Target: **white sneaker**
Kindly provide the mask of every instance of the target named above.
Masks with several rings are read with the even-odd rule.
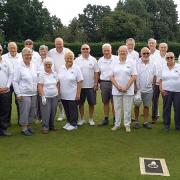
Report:
[[[70,125],[65,129],[69,131],[77,129],[79,127]]]
[[[94,126],[95,124],[96,123],[92,120],[94,119],[89,119],[89,124],[90,126]]]
[[[113,126],[115,127],[111,128],[112,131],[115,131],[119,129],[121,127],[117,126]]]
[[[78,125],[81,126],[85,123],[85,120],[79,120]]]
[[[59,121],[63,121],[65,119],[62,117],[60,117],[56,120]]]
[[[127,133],[130,133],[131,131],[130,127],[128,125],[125,129]]]
[[[66,129],[67,131],[67,127],[70,126],[70,123],[66,123],[64,127],[63,125],[63,129]]]

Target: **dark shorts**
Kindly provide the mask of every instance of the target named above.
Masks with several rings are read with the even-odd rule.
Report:
[[[82,88],[81,91],[80,100],[79,101],[79,105],[83,105],[85,102],[85,101],[87,97],[88,104],[92,106],[92,105],[96,105],[96,90],[95,92],[93,88]]]
[[[102,81],[101,79],[100,83],[100,87],[101,91],[102,102],[105,103],[110,102],[108,101],[112,100],[112,85],[111,81]]]

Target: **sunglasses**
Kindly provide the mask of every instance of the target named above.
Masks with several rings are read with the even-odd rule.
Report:
[[[151,53],[141,53],[144,55],[149,55]]]
[[[83,48],[80,50],[89,50],[89,48]]]
[[[170,57],[166,57],[166,59],[173,59],[175,57],[171,56]]]

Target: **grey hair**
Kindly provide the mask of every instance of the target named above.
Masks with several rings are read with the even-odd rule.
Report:
[[[135,40],[133,38],[130,38],[126,39],[126,45],[129,41],[134,43],[135,45]]]
[[[9,42],[8,45],[8,49],[10,45],[13,45],[17,50],[17,44],[14,42]]]
[[[32,55],[32,50],[30,48],[24,47],[26,48],[23,48],[22,52],[22,56],[26,54],[31,53]]]
[[[64,57],[65,59],[70,56],[73,57],[74,60],[74,54],[71,50],[67,50],[69,51],[66,51]]]
[[[118,52],[120,49],[126,49],[127,53],[128,51],[128,49],[126,45],[122,45],[118,48]]]
[[[111,50],[112,48],[111,44],[107,43],[106,43],[102,45],[102,49],[104,49],[106,47],[110,48]]]
[[[42,45],[39,47],[39,51],[44,50],[48,51],[48,46],[44,45]]]
[[[157,43],[156,39],[152,38],[150,38],[149,40],[148,38],[148,43],[152,41],[156,43],[157,45]]]

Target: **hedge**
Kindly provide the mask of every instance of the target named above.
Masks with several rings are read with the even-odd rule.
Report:
[[[90,45],[91,49],[91,54],[96,57],[101,57],[102,55],[102,46],[103,42],[98,42],[100,43],[87,43]],[[82,44],[83,43],[65,43],[64,46],[72,50],[75,54],[75,56],[78,56],[80,53],[80,48]],[[180,52],[180,43],[174,42],[170,42],[168,43],[169,49],[168,51],[171,51],[175,53],[176,58],[179,56]],[[37,52],[38,50],[40,45],[44,44],[48,46],[49,49],[54,48],[54,43],[52,42],[34,42],[34,48]],[[125,42],[114,42],[112,43],[111,43],[113,51],[113,54],[117,54],[118,47],[121,45],[125,44]],[[141,49],[141,48],[147,46],[147,43],[145,42],[138,42],[136,44],[136,48],[135,48],[139,53]],[[18,47],[18,51],[21,51],[24,45],[22,45],[24,44],[19,42],[18,44],[17,42]],[[7,43],[3,43],[4,53],[8,52],[7,51]]]

